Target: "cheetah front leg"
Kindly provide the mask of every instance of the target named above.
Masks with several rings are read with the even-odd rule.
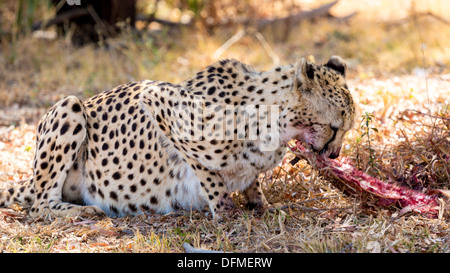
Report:
[[[219,221],[223,219],[223,213],[233,208],[234,204],[232,199],[222,178],[218,173],[207,168],[200,164],[196,161],[188,158],[186,158],[190,166],[200,182],[200,190],[199,194],[207,201],[208,205],[214,219],[219,220]]]
[[[248,202],[247,202],[246,206],[250,209],[264,210],[264,209],[268,207],[269,204],[266,199],[262,191],[261,184],[258,180],[257,178],[256,178],[243,193],[246,197]]]
[[[81,101],[74,96],[70,96],[59,102],[42,118],[38,126],[37,135],[37,147],[34,162],[35,192],[35,200],[30,212],[31,217],[36,217],[51,213],[57,216],[73,216],[82,214],[87,215],[105,214],[102,210],[95,206],[80,206],[62,201],[62,190],[68,174],[71,170],[81,151],[87,134],[87,124],[84,107]]]

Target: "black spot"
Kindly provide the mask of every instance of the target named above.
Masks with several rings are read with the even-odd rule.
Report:
[[[113,213],[117,214],[118,213],[118,209],[114,206],[111,205],[110,208],[111,211],[113,211]]]
[[[102,150],[104,150],[104,151],[109,149],[109,145],[106,143],[105,142],[102,146]]]
[[[158,178],[155,178],[153,182],[154,182],[155,185],[159,185],[161,182],[162,181]]]
[[[96,158],[96,153],[94,149],[91,149],[90,151],[93,158]],[[74,155],[75,155],[75,154],[74,153]]]
[[[46,169],[48,167],[48,163],[46,162],[44,162],[40,164],[41,169]]]
[[[156,196],[152,196],[150,199],[150,203],[155,205],[158,204],[158,200]]]
[[[82,129],[82,125],[80,124],[78,124],[75,128],[73,132],[74,135],[78,134]]]
[[[118,201],[118,195],[113,191],[111,191],[110,194],[110,198],[111,198],[116,201]]]
[[[133,167],[132,161],[131,163],[130,161],[127,165],[128,170],[129,169],[132,169]]]
[[[216,88],[217,87],[213,86],[209,88],[207,93],[209,94],[207,95],[213,95],[215,93],[216,89]]]
[[[121,178],[121,174],[119,172],[115,172],[112,176],[115,180],[119,180]]]
[[[67,122],[65,122],[61,128],[60,133],[62,135],[64,135],[68,130],[70,126],[71,125]]]
[[[128,206],[132,212],[136,212],[137,210],[136,206],[133,204],[129,204]]]
[[[119,158],[118,157],[114,157],[113,159],[113,163],[117,165],[119,164]]]
[[[66,145],[64,149],[64,153],[67,154],[70,149],[70,144],[66,144]]]
[[[72,106],[72,111],[76,113],[80,112],[81,110],[81,106],[77,103]]]
[[[93,184],[92,183],[88,189],[88,191],[92,196],[95,192],[96,194],[97,189],[95,185]]]
[[[59,124],[59,123],[60,122],[56,121],[53,126],[52,129],[52,131],[54,131],[58,128]]]

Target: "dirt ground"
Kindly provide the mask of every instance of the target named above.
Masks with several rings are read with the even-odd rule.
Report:
[[[260,175],[264,193],[273,208],[259,214],[245,209],[243,196],[236,192],[232,196],[237,208],[222,222],[213,221],[208,211],[187,211],[165,215],[147,214],[138,217],[118,218],[54,218],[50,216],[33,220],[22,207],[0,208],[0,252],[185,252],[182,246],[185,241],[198,248],[228,252],[393,252],[450,252],[449,199],[441,196],[440,216],[434,220],[411,212],[401,215],[399,206],[382,206],[376,197],[355,191],[340,182],[324,178],[303,160],[294,165],[288,164],[293,154],[287,153],[285,161],[273,170]],[[355,128],[346,136],[342,151],[358,168],[389,183],[397,183],[417,190],[450,189],[450,68],[450,26],[434,17],[424,16],[417,21],[407,20],[411,7],[404,1],[396,2],[401,13],[382,12],[386,1],[375,1],[378,5],[368,6],[358,1],[353,7],[349,1],[342,1],[334,11],[343,15],[355,9],[360,13],[347,23],[337,23],[324,20],[304,23],[292,30],[285,42],[276,41],[276,33],[270,30],[261,33],[263,40],[249,33],[217,57],[238,59],[263,71],[277,63],[291,63],[303,56],[319,63],[327,60],[330,55],[342,55],[349,63],[348,85],[358,105],[358,117]],[[215,53],[238,30],[222,30],[212,35],[188,30],[179,32],[175,37],[168,34],[161,38],[150,36],[137,37],[126,32],[108,42],[107,48],[90,45],[80,48],[73,47],[63,38],[52,40],[22,37],[13,44],[3,42],[0,47],[0,189],[31,176],[35,145],[35,131],[39,118],[58,100],[70,94],[85,98],[126,82],[149,79],[177,82],[193,74],[215,60]],[[428,1],[417,1],[420,9],[438,14],[449,5],[427,6]],[[367,113],[373,114],[368,138],[363,116]],[[374,9],[388,18],[369,18]]]

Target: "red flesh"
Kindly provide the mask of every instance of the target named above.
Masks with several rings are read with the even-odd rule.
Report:
[[[357,169],[348,163],[343,158],[339,161],[316,155],[303,146],[301,142],[297,140],[295,147],[290,147],[293,153],[308,160],[310,164],[319,169],[322,175],[338,179],[352,187],[376,195],[382,199],[380,203],[387,204],[392,204],[398,202],[403,209],[400,214],[409,211],[421,213],[426,216],[434,218],[438,216],[439,210],[439,204],[437,199],[437,195],[424,193],[400,186],[400,185],[384,182],[365,173]]]

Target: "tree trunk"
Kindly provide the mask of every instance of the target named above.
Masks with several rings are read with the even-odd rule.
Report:
[[[72,36],[72,41],[76,44],[80,45],[89,42],[97,42],[104,38],[116,35],[121,30],[116,23],[124,21],[134,28],[136,15],[136,0],[129,0],[125,1],[119,0],[84,0],[80,1],[62,1],[63,5],[57,12],[55,18],[46,23],[46,27],[51,23],[56,24],[63,33],[70,33]],[[57,6],[62,0],[52,0],[53,5]]]

